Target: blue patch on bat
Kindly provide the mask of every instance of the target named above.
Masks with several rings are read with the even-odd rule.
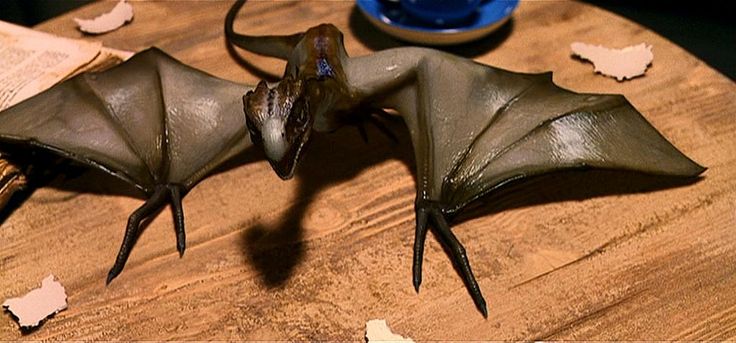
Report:
[[[319,58],[317,61],[317,75],[321,77],[324,76],[334,77],[334,72],[331,66],[327,60],[326,58]]]

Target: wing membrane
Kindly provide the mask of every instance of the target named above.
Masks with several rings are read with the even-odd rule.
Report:
[[[54,151],[62,155],[104,170],[134,184],[150,194],[157,185],[180,184],[188,190],[214,168],[249,145],[240,98],[249,87],[217,78],[183,64],[157,49],[152,48],[134,56],[127,62],[102,73],[82,74],[0,113],[0,140],[23,141]]]

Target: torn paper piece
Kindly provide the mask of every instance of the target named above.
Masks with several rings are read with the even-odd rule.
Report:
[[[653,59],[652,46],[644,43],[620,49],[612,49],[601,46],[585,44],[585,43],[576,42],[571,44],[572,53],[594,64],[595,71],[607,76],[613,77],[620,81],[643,75]]]
[[[403,336],[393,333],[387,325],[386,321],[382,319],[374,319],[366,322],[366,334],[365,336],[368,342],[368,343],[375,342],[414,342],[412,339],[403,337]]]
[[[77,24],[80,30],[86,33],[95,34],[99,34],[109,32],[117,29],[133,19],[133,9],[131,5],[124,0],[120,0],[116,6],[109,12],[88,20],[76,18],[73,19]]]
[[[41,288],[34,289],[22,297],[8,299],[1,305],[10,311],[18,320],[20,327],[35,327],[44,319],[67,308],[67,298],[64,287],[58,282],[54,280],[54,276],[49,274],[42,282]]]

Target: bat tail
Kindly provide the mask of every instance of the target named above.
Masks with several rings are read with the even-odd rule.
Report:
[[[290,35],[284,35],[278,36],[274,35],[266,36],[251,36],[238,33],[234,31],[234,22],[238,13],[247,0],[237,0],[229,10],[226,16],[224,27],[227,44],[241,48],[257,54],[283,59],[287,60],[294,48],[303,37],[303,33],[299,33]]]

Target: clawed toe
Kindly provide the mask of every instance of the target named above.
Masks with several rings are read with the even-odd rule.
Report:
[[[183,255],[185,248],[185,240],[184,217],[181,203],[182,193],[182,186],[172,184],[157,186],[150,198],[140,207],[133,212],[129,217],[123,240],[114,264],[108,273],[106,284],[108,284],[121,273],[126,263],[135,242],[139,234],[141,222],[166,205],[167,200],[171,200],[177,244],[177,249],[180,255]]]
[[[435,201],[420,200],[415,203],[417,228],[416,226],[414,249],[413,264],[413,285],[418,292],[422,277],[421,273],[424,247],[428,226],[431,222],[432,227],[441,243],[450,252],[450,258],[454,265],[458,270],[476,306],[485,318],[487,315],[487,306],[470,266],[465,249],[456,237],[452,232],[449,225],[446,220],[441,204]]]

